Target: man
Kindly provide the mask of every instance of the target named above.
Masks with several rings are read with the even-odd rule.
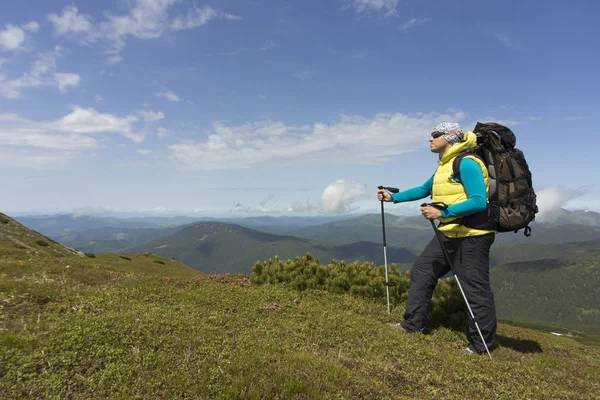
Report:
[[[494,298],[489,279],[489,251],[495,239],[495,231],[478,228],[474,220],[485,220],[488,214],[487,209],[489,185],[487,168],[481,160],[472,156],[465,157],[460,163],[458,177],[453,176],[453,161],[458,154],[466,150],[476,147],[477,138],[473,132],[463,132],[458,123],[441,123],[435,127],[429,140],[431,152],[439,154],[438,166],[433,176],[421,186],[406,190],[392,195],[384,190],[379,190],[377,196],[379,200],[396,203],[418,200],[432,195],[432,202],[442,202],[448,205],[447,209],[440,210],[431,206],[421,207],[421,213],[427,219],[440,221],[439,228],[443,244],[448,250],[456,274],[459,278],[466,297],[480,328],[488,349],[494,345],[497,324]],[[451,270],[445,258],[439,242],[435,236],[416,260],[410,272],[410,287],[403,321],[393,326],[409,333],[424,332],[428,327],[428,319],[427,310],[438,279]],[[469,325],[467,337],[469,343],[465,351],[472,353],[485,353],[486,349],[469,313]]]

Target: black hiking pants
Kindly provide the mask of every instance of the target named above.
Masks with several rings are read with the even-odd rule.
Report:
[[[455,273],[459,280],[488,348],[491,349],[494,343],[497,324],[494,297],[490,284],[490,276],[489,255],[491,246],[495,239],[495,233],[461,238],[448,238],[440,232],[439,236],[448,251]],[[434,237],[414,263],[410,273],[410,286],[406,309],[402,326],[410,332],[422,332],[428,327],[428,307],[438,280],[452,270],[446,260],[438,239]],[[467,338],[477,351],[486,352],[474,322],[468,312],[468,325]]]

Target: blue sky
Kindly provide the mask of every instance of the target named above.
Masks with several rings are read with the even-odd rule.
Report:
[[[376,187],[382,185],[410,188],[427,180],[435,169],[436,156],[428,151],[428,136],[436,122],[457,121],[468,131],[479,121],[498,121],[512,128],[533,172],[542,212],[561,207],[600,210],[599,191],[594,156],[600,105],[598,2],[586,1],[526,2],[522,1],[362,0],[299,1],[269,0],[240,1],[136,0],[78,1],[26,0],[0,3],[0,177],[4,188],[0,208],[5,213],[71,212],[101,214],[126,211],[147,213],[312,215],[316,213],[377,212]],[[387,207],[392,212],[417,212],[418,203]]]

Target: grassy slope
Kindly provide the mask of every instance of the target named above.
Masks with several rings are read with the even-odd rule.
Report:
[[[3,263],[0,267],[0,287],[2,310],[0,325],[0,397],[5,398],[180,398],[400,398],[585,399],[600,391],[600,353],[596,349],[578,344],[571,339],[553,336],[503,324],[499,326],[499,348],[493,352],[494,359],[460,353],[465,344],[464,334],[442,328],[429,335],[405,335],[386,326],[386,322],[399,320],[403,310],[398,307],[389,318],[384,305],[354,298],[348,295],[333,295],[321,291],[297,292],[282,285],[252,286],[246,276],[207,276],[194,279],[169,279],[109,270],[83,259],[66,268],[61,258],[41,266],[39,262]]]

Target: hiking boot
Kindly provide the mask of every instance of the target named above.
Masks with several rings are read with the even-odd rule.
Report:
[[[463,348],[463,352],[470,354],[475,354],[480,355],[485,353],[485,351],[480,351],[476,350],[474,346],[471,344],[469,344],[464,350]]]
[[[393,324],[395,323],[388,323],[387,325],[404,333],[409,333],[407,334],[415,333],[415,332],[407,330],[401,323]]]

